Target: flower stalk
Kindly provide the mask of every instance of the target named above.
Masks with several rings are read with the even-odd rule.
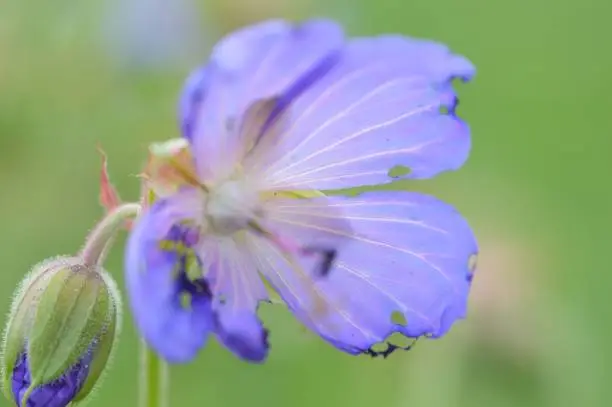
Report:
[[[126,203],[111,209],[106,216],[92,231],[89,235],[80,255],[85,264],[100,265],[104,262],[119,229],[124,226],[127,220],[138,216],[142,209],[142,205],[137,203]],[[169,407],[168,393],[168,384],[169,380],[167,364],[156,355],[147,345],[143,339],[140,343],[139,366],[139,384],[138,407]],[[149,204],[146,200],[144,204]]]
[[[128,203],[118,206],[110,211],[92,231],[89,235],[81,252],[80,256],[86,264],[93,265],[101,265],[104,261],[112,244],[116,234],[129,218],[135,217],[140,213],[141,205],[137,203]]]
[[[140,377],[138,403],[138,407],[169,407],[169,380],[168,367],[165,361],[159,358],[157,354],[149,348],[144,340],[140,341]]]

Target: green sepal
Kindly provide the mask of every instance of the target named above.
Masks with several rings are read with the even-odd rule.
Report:
[[[60,268],[51,275],[39,299],[28,339],[27,351],[30,372],[33,387],[52,381],[60,377],[84,355],[94,340],[110,321],[108,313],[110,298],[105,282],[95,268],[79,265],[73,266]]]
[[[95,344],[87,378],[82,387],[73,400],[75,404],[83,401],[95,388],[113,356],[115,345],[120,334],[122,322],[121,312],[122,306],[120,294],[114,281],[106,272],[100,271],[101,276],[105,282],[109,292],[111,300],[109,303],[108,314],[110,317],[107,325],[95,340]]]
[[[41,294],[50,276],[59,263],[69,266],[77,264],[77,259],[68,257],[46,260],[34,266],[32,270],[22,281],[18,287],[12,303],[7,324],[4,333],[0,362],[1,370],[2,390],[7,398],[12,399],[11,379],[15,364],[21,353],[25,351],[27,337],[33,321],[33,316]]]

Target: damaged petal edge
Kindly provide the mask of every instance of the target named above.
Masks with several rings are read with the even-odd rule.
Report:
[[[382,356],[385,359],[394,352],[399,349],[400,350],[408,351],[412,349],[421,337],[412,338],[412,342],[408,345],[404,346],[397,345],[392,343],[387,340],[377,343],[373,345],[364,351],[362,353],[371,357],[374,358]],[[374,349],[376,346],[385,346],[386,344],[386,348],[382,350],[378,350]],[[403,336],[400,332],[393,332],[399,334]]]

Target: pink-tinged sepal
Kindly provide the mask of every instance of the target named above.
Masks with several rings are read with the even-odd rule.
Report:
[[[185,138],[177,138],[163,142],[151,144],[149,148],[149,156],[143,172],[141,175],[144,184],[159,197],[166,197],[171,195],[176,192],[181,188],[187,186],[199,186],[200,183],[195,172],[192,155],[189,144]]]
[[[119,207],[122,203],[120,196],[115,187],[111,182],[108,172],[108,158],[101,146],[98,146],[98,152],[100,153],[102,160],[102,166],[100,174],[100,189],[99,202],[105,210],[108,213]],[[132,220],[125,220],[125,227],[128,231],[132,226]]]

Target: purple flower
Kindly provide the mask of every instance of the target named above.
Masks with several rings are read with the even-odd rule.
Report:
[[[470,150],[470,128],[455,115],[457,99],[452,87],[453,78],[469,79],[475,71],[470,62],[437,43],[397,36],[345,40],[341,29],[331,21],[315,20],[294,26],[282,21],[265,22],[230,34],[216,46],[208,63],[189,76],[180,101],[179,112],[182,129],[193,158],[189,166],[169,159],[169,164],[183,179],[174,192],[165,194],[142,215],[129,238],[126,256],[126,272],[131,305],[139,330],[150,345],[171,362],[188,362],[205,343],[209,333],[215,333],[221,342],[240,357],[252,361],[264,361],[268,350],[267,332],[257,316],[258,303],[269,300],[269,287],[276,291],[299,320],[334,346],[351,354],[386,355],[398,347],[392,344],[381,350],[374,348],[396,332],[410,338],[443,336],[456,320],[464,317],[478,247],[468,224],[453,208],[427,195],[400,191],[367,192],[356,197],[330,196],[325,191],[392,182],[389,170],[398,165],[409,169],[401,178],[422,179],[462,166]]]

